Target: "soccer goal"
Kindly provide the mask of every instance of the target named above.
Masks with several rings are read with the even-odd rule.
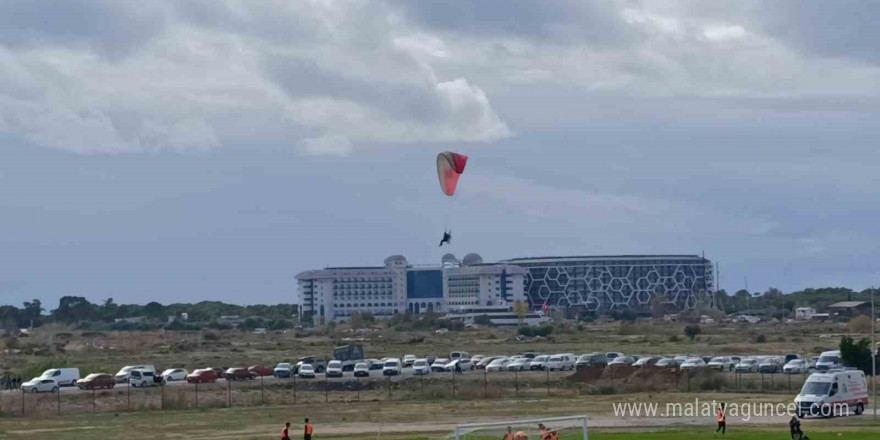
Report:
[[[527,420],[515,420],[504,422],[465,424],[457,426],[454,435],[454,440],[502,440],[506,438],[509,431],[513,440],[547,440],[544,436],[550,439],[567,440],[588,440],[588,419],[586,415],[576,416],[531,419]]]

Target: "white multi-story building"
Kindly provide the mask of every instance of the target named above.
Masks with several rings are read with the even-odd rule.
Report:
[[[524,290],[526,270],[510,264],[484,264],[478,254],[468,254],[461,263],[454,256],[446,254],[440,266],[410,266],[403,256],[397,255],[386,258],[384,266],[370,267],[340,267],[302,272],[297,276],[302,317],[316,323],[348,320],[353,314],[366,313],[378,318],[386,318],[398,313],[408,313],[418,314],[481,306],[512,306],[515,301],[522,301],[526,299]]]

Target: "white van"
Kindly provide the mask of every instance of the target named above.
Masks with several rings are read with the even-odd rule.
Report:
[[[387,376],[400,375],[402,368],[402,364],[400,360],[396,358],[388,358],[385,362],[383,368],[383,375]]]
[[[568,353],[558,354],[549,357],[545,364],[545,369],[552,371],[558,370],[561,371],[569,370],[573,370],[576,360],[574,354]]]
[[[821,371],[825,371],[841,367],[840,360],[841,354],[839,350],[833,351],[828,351],[821,353],[819,360],[816,362],[815,366],[816,370]]]
[[[470,359],[470,356],[468,352],[458,351],[454,351],[450,353],[450,360],[453,360],[461,358],[466,358]]]
[[[80,372],[78,368],[60,368],[56,369],[50,369],[43,372],[39,377],[39,379],[51,379],[55,380],[58,386],[71,386],[75,385],[76,381],[80,379]]]
[[[861,370],[849,369],[836,369],[825,372],[811,374],[808,378],[795,400],[798,417],[813,416],[819,416],[828,417],[836,415],[844,415],[850,412],[860,415],[868,403],[868,390],[865,375]]]
[[[151,371],[156,372],[155,366],[151,365],[133,365],[131,366],[126,366],[121,369],[117,373],[114,377],[117,383],[124,383],[129,382],[130,372],[135,369],[147,370]]]

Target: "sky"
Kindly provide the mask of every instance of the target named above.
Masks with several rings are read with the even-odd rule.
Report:
[[[84,296],[95,302],[112,297],[118,303],[223,301],[242,304],[295,302],[297,272],[333,265],[380,265],[387,256],[400,253],[416,264],[438,263],[443,253],[480,253],[486,261],[541,255],[702,254],[719,264],[721,287],[727,290],[779,288],[786,292],[810,287],[839,286],[861,289],[880,283],[880,243],[877,133],[880,122],[880,30],[874,22],[880,3],[857,1],[739,1],[603,0],[597,1],[195,0],[36,2],[0,1],[0,305],[38,298],[52,308],[63,295]],[[441,194],[435,171],[435,154],[449,149],[471,157],[454,198]],[[453,230],[453,246],[437,248],[444,228]]]

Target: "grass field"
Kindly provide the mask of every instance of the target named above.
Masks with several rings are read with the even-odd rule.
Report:
[[[452,402],[364,402],[360,404],[275,406],[226,410],[147,412],[36,418],[0,418],[0,439],[29,440],[60,438],[67,440],[94,440],[115,439],[138,440],[170,439],[191,440],[249,440],[276,438],[285,421],[290,421],[297,432],[304,417],[312,419],[316,427],[315,439],[344,438],[354,440],[374,440],[381,429],[381,440],[426,439],[448,439],[457,424],[527,419],[588,414],[591,419],[591,439],[634,439],[650,438],[667,439],[711,438],[713,425],[712,417],[686,420],[614,419],[612,412],[612,402],[631,401],[687,402],[704,395],[671,393],[664,395],[635,394],[623,396],[592,396],[577,398],[532,399]],[[804,429],[812,439],[847,437],[852,439],[876,438],[880,425],[869,416],[804,421]],[[730,422],[729,439],[788,438],[785,419],[750,423]],[[746,395],[724,395],[728,401],[751,402],[785,402],[789,397]]]

